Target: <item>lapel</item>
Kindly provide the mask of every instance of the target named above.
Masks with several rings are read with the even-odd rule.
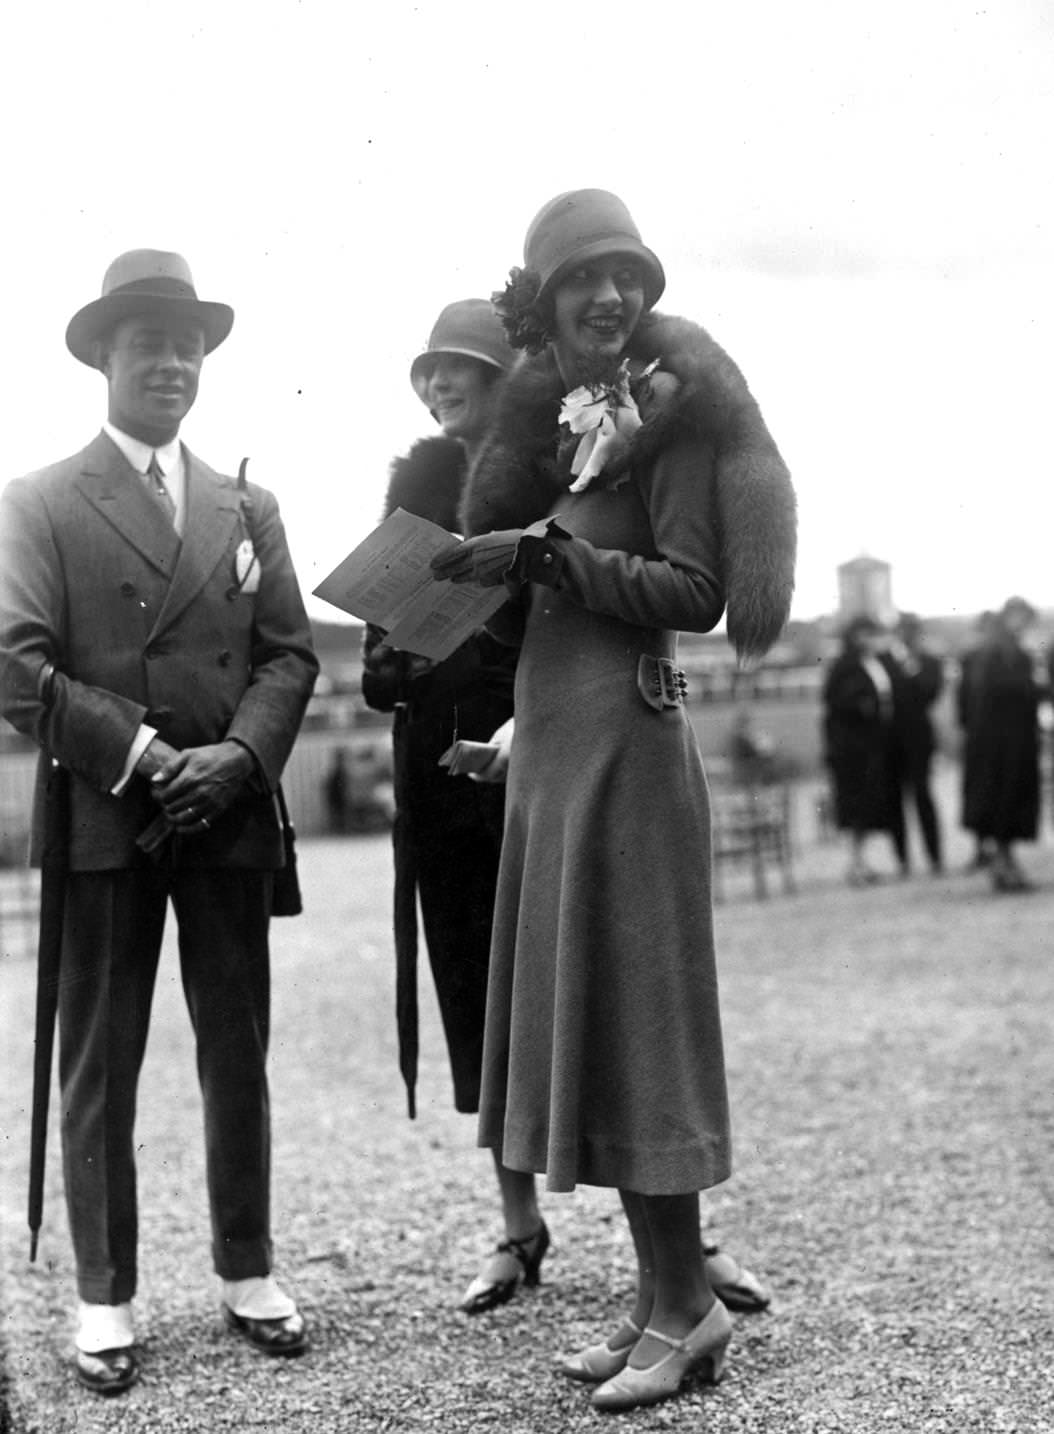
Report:
[[[228,549],[231,536],[241,519],[241,503],[232,482],[223,478],[194,457],[184,445],[182,450],[185,468],[187,508],[185,527],[170,586],[151,635],[155,636],[174,622],[201,590]]]
[[[165,576],[171,577],[176,569],[180,541],[163,509],[151,496],[142,477],[128,462],[120,450],[103,431],[83,453],[81,470],[73,482],[87,501],[144,559]]]

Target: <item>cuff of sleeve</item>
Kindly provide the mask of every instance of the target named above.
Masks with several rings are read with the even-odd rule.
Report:
[[[507,577],[519,582],[532,582],[552,588],[558,588],[565,561],[565,554],[560,549],[561,542],[569,539],[570,535],[560,527],[555,517],[535,524],[524,530],[517,546],[516,554]]]
[[[252,770],[245,783],[250,789],[259,793],[268,794],[269,791],[265,775],[256,754],[246,741],[238,737],[231,737],[227,738],[247,752],[252,760]]]
[[[139,760],[157,734],[157,730],[143,723],[139,728],[134,738],[117,781],[110,790],[111,794],[118,797],[122,795],[131,779]]]

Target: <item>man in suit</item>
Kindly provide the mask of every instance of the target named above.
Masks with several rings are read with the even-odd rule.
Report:
[[[268,1354],[300,1354],[306,1343],[303,1318],[273,1278],[269,1220],[270,1142],[266,1060],[269,1014],[268,931],[275,875],[285,860],[275,792],[318,672],[307,621],[274,497],[215,473],[180,444],[179,425],[195,401],[203,358],[228,336],[234,318],[229,306],[198,300],[188,266],[179,255],[139,249],[120,256],[106,272],[101,297],[78,310],[65,335],[72,355],[106,376],[109,415],[102,431],[81,453],[8,485],[0,500],[0,690],[4,717],[42,746],[40,793],[53,761],[69,774],[69,826],[58,1013],[66,1196],[79,1285],[76,1376],[98,1393],[120,1393],[139,1375],[131,1304],[137,1278],[137,1208],[133,1137],[136,1090],[168,901],[178,922],[182,980],[195,1036],[204,1110],[213,1258],[227,1327]],[[33,834],[40,853],[40,801]]]

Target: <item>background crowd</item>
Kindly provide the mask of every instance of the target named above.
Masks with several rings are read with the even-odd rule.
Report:
[[[944,865],[942,825],[932,790],[932,764],[938,745],[932,711],[945,685],[944,662],[927,644],[922,622],[906,613],[891,628],[864,614],[845,624],[840,653],[827,669],[823,690],[824,756],[831,776],[837,825],[847,833],[850,846],[849,882],[864,886],[879,879],[865,852],[870,835],[880,833],[889,839],[901,876],[909,876],[912,866],[905,815],[913,807],[930,871],[939,875]],[[1044,658],[1027,642],[1038,615],[1026,600],[1015,596],[977,621],[976,641],[960,656],[953,694],[961,765],[960,821],[975,839],[974,867],[987,869],[997,892],[1020,892],[1031,885],[1014,852],[1018,843],[1036,840],[1039,826],[1041,781],[1040,736],[1044,705],[1051,697],[1054,650]]]

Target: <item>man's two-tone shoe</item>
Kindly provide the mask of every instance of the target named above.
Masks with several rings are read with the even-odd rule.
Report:
[[[238,1315],[226,1305],[222,1305],[224,1320],[229,1330],[244,1339],[256,1349],[270,1356],[292,1357],[302,1355],[308,1347],[308,1341],[304,1319],[298,1310],[284,1317],[258,1318]]]
[[[90,1352],[77,1349],[74,1367],[77,1379],[86,1388],[96,1393],[106,1396],[121,1394],[137,1382],[140,1373],[138,1359],[132,1347],[122,1347]]]

